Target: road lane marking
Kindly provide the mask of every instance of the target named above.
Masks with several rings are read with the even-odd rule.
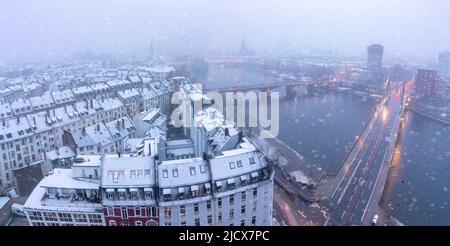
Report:
[[[355,174],[358,169],[359,165],[361,164],[362,160],[360,159],[351,176],[349,181],[348,181],[346,186],[345,187],[338,200],[337,203],[338,204],[340,203],[345,193],[353,178]]]
[[[375,184],[373,188],[367,204],[365,209],[364,210],[361,220],[361,224],[363,222],[364,218],[364,217],[371,202],[373,194],[374,194],[375,188],[379,178],[384,165],[384,163],[388,150],[388,148],[386,148],[385,155],[384,155],[382,163],[378,173],[377,178],[375,182]]]

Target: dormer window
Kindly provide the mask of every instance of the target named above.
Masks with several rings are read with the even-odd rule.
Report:
[[[163,177],[164,178],[168,178],[168,170],[164,170],[162,171]]]
[[[178,190],[178,199],[182,200],[183,198],[184,200],[184,187],[179,187]]]
[[[252,173],[251,174],[251,179],[252,183],[258,182],[259,174],[258,172],[254,172]]]
[[[205,189],[205,193],[208,194],[210,193],[210,189],[211,189],[210,183],[205,183],[204,187]]]
[[[247,183],[247,176],[244,175],[240,177],[241,182],[241,186],[245,186]]]
[[[171,190],[167,188],[168,189],[163,189],[163,197],[164,201],[170,201],[171,199]]]
[[[222,181],[216,181],[215,183],[216,189],[217,191],[221,191],[222,189]]]
[[[256,163],[254,157],[253,156],[249,158],[250,165],[251,164],[255,164]]]
[[[195,167],[190,167],[190,173],[192,176],[196,174],[196,172]]]
[[[124,189],[119,189],[118,192],[118,196],[120,200],[125,200],[126,198],[126,190]]]
[[[130,173],[130,177],[131,179],[135,179],[136,177],[136,170],[131,170]]]
[[[114,189],[107,189],[106,191],[107,199],[112,200],[113,200],[115,196]]]
[[[191,193],[192,197],[197,197],[199,194],[199,189],[198,185],[195,185],[191,186]]]
[[[235,188],[235,179],[233,178],[231,178],[227,180],[228,190],[231,190]]]
[[[238,165],[236,166],[240,168],[243,167],[242,161],[240,160],[239,160],[235,163]]]
[[[130,199],[133,200],[137,200],[138,198],[138,190],[134,188],[130,189]]]
[[[145,199],[153,199],[153,194],[151,193],[153,193],[151,188],[144,188],[144,193]]]
[[[231,162],[229,163],[230,169],[235,169],[236,167],[235,162]]]
[[[176,168],[172,170],[173,177],[178,177],[178,169]]]

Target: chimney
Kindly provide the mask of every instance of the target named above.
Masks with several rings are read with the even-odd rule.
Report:
[[[17,124],[20,124],[20,117],[17,117]]]
[[[225,136],[229,136],[229,129],[227,128],[225,128]]]
[[[53,109],[53,115],[56,116],[55,109]]]
[[[88,109],[89,109],[89,103],[87,99],[85,99],[85,108]]]
[[[100,124],[97,124],[97,131],[100,131]]]
[[[35,127],[36,125],[36,119],[34,115],[33,117],[33,123]]]
[[[2,121],[2,126],[5,127],[6,126],[6,122],[4,118]]]
[[[48,124],[48,115],[49,114],[45,113],[45,123]]]
[[[125,128],[125,121],[123,117],[122,120],[122,128]]]
[[[93,99],[90,99],[90,107],[93,108]]]
[[[86,129],[84,126],[82,129],[82,135],[85,136],[86,134]]]
[[[65,104],[64,107],[64,112],[67,113],[67,108]]]

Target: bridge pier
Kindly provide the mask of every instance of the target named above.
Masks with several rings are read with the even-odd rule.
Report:
[[[295,86],[286,86],[286,98],[288,99],[292,99],[296,97],[298,93],[298,88]]]

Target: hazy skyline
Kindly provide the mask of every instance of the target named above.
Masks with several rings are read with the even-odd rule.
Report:
[[[134,53],[138,54],[147,51],[151,41],[159,54],[194,54],[198,55],[237,52],[242,38],[246,39],[247,45],[261,54],[275,54],[289,51],[300,52],[310,49],[319,49],[335,51],[346,54],[363,55],[367,44],[380,43],[385,46],[386,55],[391,57],[412,56],[434,59],[441,50],[450,50],[450,0],[370,0],[360,1],[356,0],[274,1],[269,3],[255,0],[241,1],[209,1],[205,0],[193,1],[125,1],[103,0],[91,1],[85,0],[69,1],[43,0],[37,1],[25,0],[9,1],[1,0],[0,5],[0,61],[38,60],[68,55],[88,49],[96,53],[105,53],[129,55]]]

